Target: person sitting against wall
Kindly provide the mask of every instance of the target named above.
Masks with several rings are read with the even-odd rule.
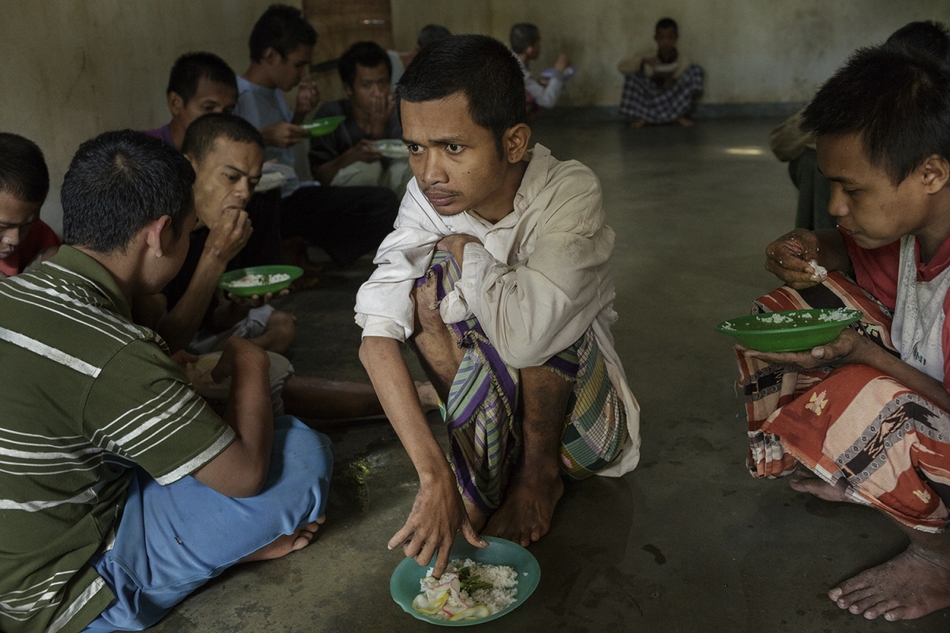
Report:
[[[631,120],[630,127],[641,128],[647,124],[663,124],[675,122],[684,127],[691,127],[695,123],[687,116],[703,91],[703,69],[692,63],[678,47],[678,25],[672,18],[663,18],[656,23],[654,40],[656,44],[622,60],[618,65],[618,70],[625,76],[625,80],[619,110],[620,115]]]
[[[407,52],[400,52],[392,50],[386,51],[390,58],[392,67],[391,90],[395,91],[395,87],[405,70],[422,48],[429,44],[451,36],[451,32],[444,26],[434,24],[430,24],[423,27],[418,34],[416,44],[412,50]]]
[[[385,50],[374,42],[364,41],[353,44],[339,59],[338,68],[347,98],[322,104],[315,117],[346,116],[344,120],[333,132],[311,139],[309,158],[313,177],[324,185],[341,186],[385,186],[401,198],[412,175],[406,160],[384,156],[377,141],[391,138],[394,142],[393,151],[406,151],[402,141],[402,130],[390,85],[391,62]]]
[[[38,217],[49,190],[49,173],[41,150],[35,143],[21,136],[11,133],[0,133],[0,280],[21,273],[56,254],[61,242],[54,231]]]
[[[541,52],[541,35],[537,26],[530,23],[519,23],[512,26],[509,35],[510,45],[518,60],[524,77],[526,94],[526,104],[529,120],[543,109],[553,108],[559,98],[572,66],[571,58],[564,52],[560,53],[548,76],[534,79],[528,67],[529,63],[539,57]]]
[[[316,96],[308,86],[302,98],[299,90],[292,112],[283,94],[300,85],[309,66],[318,35],[298,7],[276,4],[266,9],[252,28],[249,40],[250,63],[246,71],[238,77],[238,98],[234,113],[246,119],[260,131],[265,141],[265,162],[274,161],[290,176],[281,186],[280,217],[282,239],[299,238],[305,245],[292,256],[285,252],[285,258],[303,267],[310,265],[306,245],[322,248],[338,267],[348,266],[367,253],[373,252],[392,227],[400,204],[394,193],[386,187],[323,186],[313,181],[300,182],[297,177],[298,170],[294,146],[310,135],[300,124],[308,111],[316,106]]]

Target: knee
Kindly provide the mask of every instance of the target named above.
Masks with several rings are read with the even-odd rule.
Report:
[[[416,317],[418,328],[424,331],[436,328],[444,329],[445,325],[442,319],[438,304],[435,281],[428,278],[423,286],[414,288],[412,294],[414,302]]]
[[[274,311],[271,315],[267,322],[266,331],[275,336],[275,345],[285,345],[288,349],[295,339],[296,333],[295,317],[291,313],[280,311]]]

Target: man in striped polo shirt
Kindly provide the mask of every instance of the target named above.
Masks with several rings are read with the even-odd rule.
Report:
[[[192,167],[176,149],[137,132],[109,132],[81,145],[61,186],[65,247],[39,270],[0,281],[0,360],[14,368],[0,385],[4,414],[0,420],[0,629],[9,633],[135,630],[150,626],[194,589],[235,563],[277,557],[308,545],[322,519],[332,463],[329,440],[290,417],[271,418],[267,353],[245,340],[234,339],[228,342],[216,373],[232,378],[232,394],[223,421],[195,394],[159,335],[132,322],[129,305],[136,294],[157,292],[178,272],[188,248],[188,234],[195,223]]]

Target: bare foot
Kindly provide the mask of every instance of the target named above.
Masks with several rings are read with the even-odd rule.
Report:
[[[688,128],[695,125],[693,121],[683,116],[676,118],[676,121],[680,126]]]
[[[799,469],[791,478],[790,483],[790,487],[799,492],[804,492],[828,501],[839,502],[853,502],[846,495],[844,491],[831,485],[808,471],[803,472]]]
[[[427,412],[439,409],[440,401],[437,393],[431,382],[426,382],[414,381],[420,400],[423,412]]]
[[[313,522],[299,529],[292,534],[282,536],[259,550],[240,560],[239,563],[246,563],[255,561],[276,559],[303,548],[310,544],[320,526],[325,520],[325,514]]]
[[[646,121],[643,119],[636,119],[631,121],[629,127],[635,129],[641,129],[646,125]]]
[[[918,618],[937,610],[950,606],[950,559],[912,544],[905,551],[884,564],[865,571],[829,591],[828,595],[839,607],[853,614],[862,614],[867,619],[874,619],[880,616],[889,621]]]
[[[552,478],[546,478],[536,475],[528,476],[522,471],[516,475],[500,507],[491,517],[485,529],[485,534],[506,539],[526,546],[539,539],[549,531],[556,505],[563,494],[564,485],[558,473]]]

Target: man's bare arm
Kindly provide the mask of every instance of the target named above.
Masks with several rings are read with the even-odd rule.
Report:
[[[263,349],[241,338],[233,337],[227,341],[219,363],[212,374],[218,379],[230,374],[232,379],[224,419],[233,428],[236,438],[226,449],[193,474],[197,480],[220,493],[232,497],[249,497],[258,493],[266,480],[273,441],[273,416],[270,396],[269,357]]]
[[[414,558],[421,565],[427,565],[438,548],[439,555],[434,573],[438,578],[447,567],[450,548],[459,529],[473,545],[482,546],[482,542],[471,526],[451,468],[422,411],[416,387],[400,350],[398,341],[389,338],[368,336],[364,338],[360,350],[360,358],[369,375],[383,408],[407,452],[419,476],[420,488],[405,525],[389,542],[390,549],[406,542],[404,549],[406,556]]]
[[[242,210],[230,209],[224,211],[210,232],[194,274],[185,292],[176,305],[159,320],[155,329],[167,343],[172,353],[185,348],[197,332],[214,297],[219,279],[226,269],[227,264],[246,244],[252,233],[251,225],[246,212]]]

